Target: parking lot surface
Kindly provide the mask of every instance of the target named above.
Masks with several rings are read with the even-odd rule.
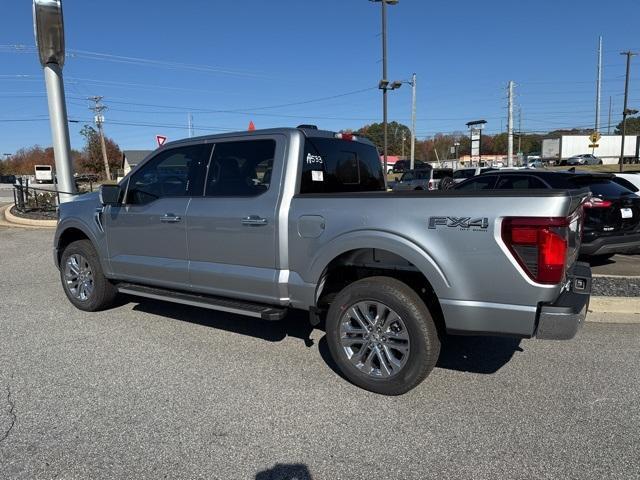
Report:
[[[0,229],[0,479],[65,478],[348,479],[466,478],[479,479],[512,478],[640,478],[640,409],[637,397],[640,390],[640,325],[587,324],[573,341],[559,342],[487,337],[450,337],[436,369],[422,385],[402,397],[384,397],[357,389],[333,371],[322,331],[309,329],[304,315],[291,314],[285,321],[273,323],[158,302],[130,300],[109,311],[90,314],[75,310],[64,296],[51,260],[52,230]]]

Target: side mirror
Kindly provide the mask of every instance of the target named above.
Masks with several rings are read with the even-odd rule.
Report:
[[[99,198],[100,202],[103,206],[110,205],[116,205],[120,203],[120,198],[122,190],[119,185],[113,184],[104,184],[100,186],[99,194]]]

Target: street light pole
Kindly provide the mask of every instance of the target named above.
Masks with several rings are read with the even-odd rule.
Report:
[[[56,182],[62,192],[59,196],[60,202],[71,201],[76,191],[73,176],[73,167],[70,151],[70,141],[62,70],[65,58],[64,27],[61,0],[34,0],[33,5],[34,28],[40,63],[43,67],[47,96],[55,164],[56,168]]]
[[[619,171],[622,172],[623,170],[624,158],[624,153],[626,130],[626,119],[629,112],[628,109],[628,91],[629,85],[630,69],[631,57],[637,55],[630,51],[622,52],[621,55],[627,55],[626,66],[625,88],[624,95],[623,117],[622,126],[621,153],[619,163]]]
[[[413,73],[411,82],[412,88],[412,118],[411,141],[411,145],[410,168],[414,170],[415,156],[415,151],[416,129],[416,75],[417,74]]]
[[[387,98],[387,90],[386,86],[383,90],[383,134],[384,138],[383,157],[383,161],[385,176],[386,176],[388,169],[388,121]],[[386,28],[386,0],[382,0],[382,46],[383,56],[382,63],[383,73],[382,75],[383,81],[387,81],[387,51]]]
[[[398,88],[401,84],[398,82],[394,82],[390,87],[387,77],[387,16],[386,14],[387,4],[395,5],[400,0],[369,0],[375,2],[380,2],[382,5],[381,11],[382,17],[382,79],[379,84],[379,88],[383,91],[383,134],[384,138],[383,153],[383,160],[385,176],[388,168],[388,163],[387,159],[388,155],[388,120],[387,97],[387,90]]]

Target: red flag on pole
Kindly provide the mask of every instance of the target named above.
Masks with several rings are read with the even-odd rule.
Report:
[[[248,131],[254,131],[256,129],[253,121],[251,120],[248,127]]]

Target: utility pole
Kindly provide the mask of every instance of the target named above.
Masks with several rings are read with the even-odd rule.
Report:
[[[404,160],[405,156],[405,147],[406,137],[406,133],[403,129],[402,134],[402,143],[401,154]]]
[[[622,126],[621,153],[619,163],[619,171],[622,172],[623,170],[624,156],[624,152],[626,129],[626,119],[628,112],[628,91],[629,85],[630,69],[631,57],[637,54],[630,51],[622,52],[621,51],[621,55],[627,55],[626,66],[625,88],[624,95],[623,117]]]
[[[509,80],[508,89],[508,167],[513,167],[513,92],[514,82]]]
[[[609,100],[609,104],[608,119],[607,134],[610,134],[611,132],[612,112],[612,98],[610,95]]]
[[[413,73],[411,82],[412,88],[412,120],[411,141],[411,145],[410,168],[414,170],[415,158],[415,152],[416,130],[416,75],[417,74]]]
[[[188,134],[189,138],[192,138],[193,136],[193,118],[191,113],[188,113]]]
[[[87,99],[94,102],[94,106],[89,108],[94,112],[94,120],[98,129],[99,134],[101,143],[101,147],[105,170],[107,180],[111,180],[111,176],[110,171],[106,149],[106,147],[103,129],[104,116],[101,113],[108,108],[100,103],[103,98],[102,96],[94,96]]]
[[[521,143],[522,137],[522,114],[521,116],[522,111],[520,106],[518,106],[518,156],[520,157],[522,153]]]
[[[596,94],[595,123],[595,132],[600,132],[600,113],[601,93],[602,71],[602,36],[599,37],[598,49],[597,74]]]
[[[385,179],[388,171],[388,118],[387,95],[387,90],[386,86],[383,90],[383,123],[384,139],[383,160]],[[382,0],[382,33],[383,69],[382,80],[387,82],[387,39],[386,12],[387,2],[386,0]]]

